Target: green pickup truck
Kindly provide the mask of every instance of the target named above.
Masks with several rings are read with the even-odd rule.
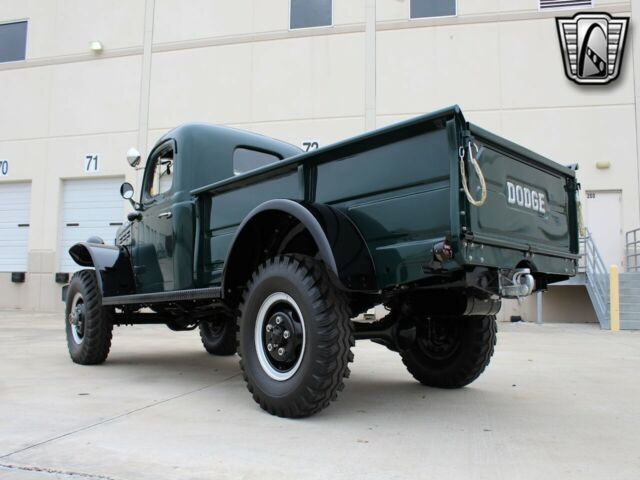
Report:
[[[120,192],[134,207],[112,246],[95,236],[70,248],[70,256],[82,267],[63,290],[67,342],[72,360],[83,365],[104,363],[110,350],[113,325],[164,324],[173,330],[198,329],[206,351],[215,355],[239,354],[242,373],[254,400],[270,413],[285,417],[309,416],[326,407],[343,387],[356,339],[369,339],[397,352],[411,374],[424,385],[458,389],[477,379],[489,362],[496,340],[496,319],[503,298],[522,298],[575,274],[579,250],[575,172],[467,122],[456,105],[306,153],[289,144],[249,132],[205,124],[187,124],[170,131],[157,142],[146,161],[139,200],[135,202],[132,184],[124,183]],[[389,313],[376,322],[353,321],[360,314],[380,303]],[[130,165],[137,168],[141,157],[133,148],[127,155]]]

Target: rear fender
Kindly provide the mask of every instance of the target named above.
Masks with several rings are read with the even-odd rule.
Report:
[[[69,249],[69,253],[73,260],[79,265],[85,267],[93,267],[97,274],[98,283],[103,297],[119,295],[131,294],[135,293],[135,283],[129,254],[125,247],[86,242],[82,242],[74,245]]]
[[[246,249],[255,237],[251,233],[269,224],[274,215],[288,215],[298,220],[310,235],[317,248],[319,257],[325,264],[335,282],[342,290],[374,293],[378,290],[374,265],[369,249],[358,229],[346,215],[335,208],[324,204],[302,202],[284,199],[266,201],[249,213],[238,229],[228,254],[223,275],[223,292],[228,293],[240,286],[254,266],[248,271]]]

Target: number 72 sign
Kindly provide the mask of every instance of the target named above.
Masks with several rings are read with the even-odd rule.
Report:
[[[97,173],[99,170],[99,154],[85,154],[83,161],[83,168],[85,173]]]

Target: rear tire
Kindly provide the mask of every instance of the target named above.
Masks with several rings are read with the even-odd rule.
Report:
[[[210,322],[201,322],[199,326],[199,330],[201,341],[206,351],[211,355],[224,356],[234,355],[236,352],[236,324],[234,319],[222,318],[218,318]]]
[[[104,363],[109,353],[111,344],[113,324],[110,311],[102,305],[102,298],[95,271],[86,269],[76,272],[71,279],[67,293],[65,314],[66,334],[68,348],[71,359],[76,363],[84,365],[92,365]]]
[[[409,372],[421,383],[428,386],[442,388],[460,388],[469,384],[479,377],[489,363],[496,343],[497,326],[494,315],[485,317],[430,318],[424,326],[418,327],[416,341],[410,349],[401,352],[402,359]]]
[[[348,363],[354,359],[350,349],[354,345],[353,328],[351,324],[347,299],[331,282],[323,264],[309,257],[301,255],[282,255],[261,264],[249,282],[241,303],[238,338],[241,360],[240,364],[248,389],[263,409],[274,415],[292,418],[309,416],[327,407],[344,387],[343,379],[349,375]]]

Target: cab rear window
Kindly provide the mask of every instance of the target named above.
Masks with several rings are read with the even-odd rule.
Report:
[[[279,161],[281,158],[276,155],[256,150],[240,147],[239,147],[234,150],[233,159],[233,165],[234,175],[238,175]]]

